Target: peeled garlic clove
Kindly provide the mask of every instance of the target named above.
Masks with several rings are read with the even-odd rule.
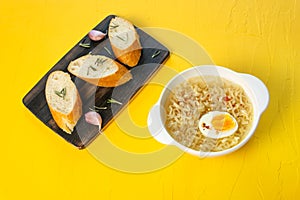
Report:
[[[100,32],[102,31],[95,30],[91,30],[88,34],[89,38],[94,41],[100,41],[102,39],[106,36],[106,33]]]
[[[99,113],[98,113],[94,111],[90,111],[85,114],[85,119],[87,123],[98,126],[99,128],[99,132],[101,129],[102,123],[102,119]]]

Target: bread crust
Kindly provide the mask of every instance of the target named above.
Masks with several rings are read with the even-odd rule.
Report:
[[[111,46],[114,53],[117,59],[124,64],[130,67],[133,67],[137,65],[141,56],[141,47],[138,34],[136,32],[136,38],[132,45],[127,48],[122,50],[117,47],[111,42]]]
[[[69,134],[71,134],[72,133],[75,126],[76,126],[77,122],[80,118],[82,114],[82,103],[78,93],[77,91],[77,99],[71,112],[68,114],[67,115],[55,110],[48,104],[49,106],[49,108],[53,118],[58,126],[59,127],[65,132]]]
[[[82,102],[78,91],[76,88],[76,98],[74,106],[70,113],[66,114],[62,113],[63,112],[58,111],[52,107],[48,99],[46,98],[47,103],[52,116],[54,120],[58,126],[60,128],[65,132],[69,134],[71,134],[72,133],[74,128],[76,125],[82,114]],[[48,87],[49,77],[46,84],[46,88]],[[48,76],[51,77],[51,74]],[[75,84],[74,87],[76,87]]]

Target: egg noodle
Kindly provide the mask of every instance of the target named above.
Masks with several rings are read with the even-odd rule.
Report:
[[[172,90],[165,105],[166,115],[165,125],[170,135],[178,142],[183,145],[192,149],[208,152],[212,152],[221,151],[232,147],[239,143],[242,138],[249,132],[253,118],[253,108],[251,102],[242,87],[229,81],[216,76],[206,76],[205,78],[199,77],[190,78],[177,86]],[[227,137],[215,139],[206,137],[200,132],[198,124],[201,116],[210,111],[226,111],[234,117],[238,123],[238,128],[235,133]]]

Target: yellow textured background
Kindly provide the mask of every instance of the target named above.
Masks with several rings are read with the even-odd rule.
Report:
[[[179,199],[300,199],[300,129],[300,81],[300,2],[295,0],[268,0],[264,1],[252,0],[214,0],[210,1],[200,0],[125,0],[87,0],[83,1],[65,0],[12,0],[8,1],[0,0],[0,25],[1,29],[0,56],[1,64],[0,81],[1,93],[0,104],[1,108],[0,183],[0,199]],[[227,156],[207,159],[202,159],[185,154],[170,166],[155,172],[144,174],[131,174],[114,170],[98,162],[87,150],[79,151],[68,144],[40,122],[22,104],[21,99],[47,71],[83,36],[108,14],[116,14],[124,17],[141,27],[162,27],[175,30],[193,38],[207,50],[215,63],[239,71],[253,74],[265,82],[270,92],[270,105],[262,117],[254,137],[242,149]],[[137,123],[146,124],[146,117],[152,103],[144,103],[151,94],[158,98],[161,89],[149,86],[130,104],[130,112]],[[107,136],[129,150],[153,149],[159,144],[152,139],[141,147],[139,143],[132,142],[130,138],[121,134],[116,124],[112,123],[106,130]],[[172,55],[166,64],[180,71],[190,65],[176,56]]]

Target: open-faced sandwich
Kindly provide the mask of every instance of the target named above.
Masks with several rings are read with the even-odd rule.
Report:
[[[94,55],[88,54],[77,59],[71,62],[68,67],[68,71],[74,75],[90,83],[98,86],[107,87],[115,87],[123,84],[129,81],[132,77],[132,76],[128,69],[119,63],[105,56],[99,55]]]
[[[67,133],[71,134],[74,128],[82,114],[82,104],[80,96],[75,85],[72,81],[69,74],[62,71],[53,71],[48,77],[45,90],[46,100],[53,118],[58,126]]]
[[[117,59],[124,64],[130,67],[133,67],[137,65],[141,56],[141,50],[142,48],[140,43],[139,36],[132,23],[124,19],[119,17],[114,17],[110,22],[108,32],[109,38],[111,45],[113,51]]]

